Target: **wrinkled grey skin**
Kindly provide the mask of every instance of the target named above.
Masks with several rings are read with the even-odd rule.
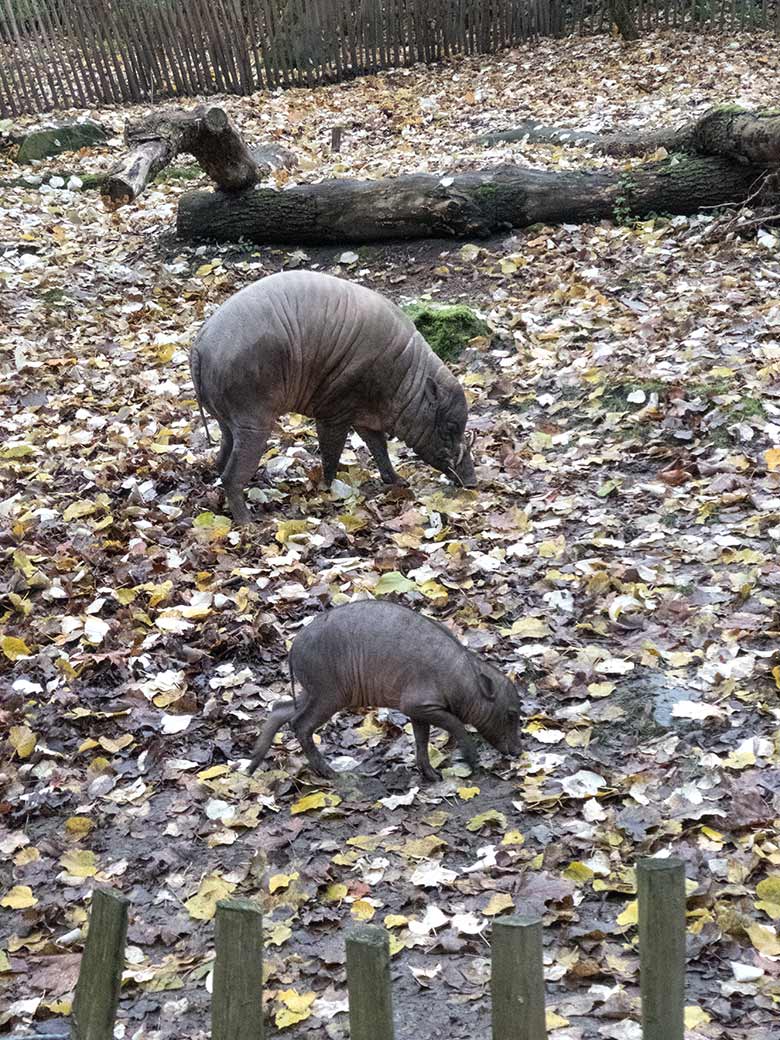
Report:
[[[346,280],[311,271],[290,271],[268,276],[234,294],[208,319],[193,344],[190,361],[193,381],[200,407],[216,417],[223,435],[217,463],[234,521],[245,524],[250,518],[242,490],[254,474],[278,416],[292,411],[316,419],[325,483],[333,481],[350,427],[354,428],[367,445],[386,484],[399,483],[388,456],[386,436],[399,436],[419,457],[463,486],[476,486],[473,463],[464,436],[467,419],[467,405],[463,389],[399,308],[375,292]]]
[[[396,708],[411,719],[416,744],[416,761],[423,778],[432,782],[439,778],[428,757],[428,741],[431,724],[446,729],[457,741],[468,764],[475,768],[478,761],[474,743],[463,724],[471,725],[494,747],[508,756],[518,753],[519,698],[515,687],[502,672],[459,643],[442,625],[400,605],[376,601],[360,601],[327,611],[313,620],[295,639],[288,659],[294,700],[281,700],[270,712],[253,752],[248,772],[253,772],[268,752],[277,731],[285,722],[291,725],[314,771],[327,778],[335,775],[313,742],[313,733],[337,711],[370,707]],[[294,681],[297,676],[304,694],[296,702]]]

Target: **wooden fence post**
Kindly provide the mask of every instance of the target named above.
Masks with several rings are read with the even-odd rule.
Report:
[[[263,952],[262,911],[258,904],[244,897],[230,900],[222,900],[217,903],[215,938],[216,954],[213,976],[212,1009],[212,1040],[263,1040],[264,1034],[262,995],[262,972]]]
[[[394,1040],[394,1034],[388,934],[384,929],[369,925],[361,925],[348,932],[346,943],[350,1030],[350,1040]]]
[[[643,1040],[684,1040],[684,1001],[686,958],[686,918],[685,865],[680,859],[651,859],[640,860],[637,870],[639,925],[640,981],[642,1006]]]
[[[73,1040],[112,1040],[124,961],[129,901],[123,896],[111,890],[94,889],[89,918],[89,927],[73,1003],[72,1018]]]
[[[492,1000],[492,1040],[546,1040],[546,1028],[543,965],[542,922],[538,917],[511,916],[495,920],[492,931],[491,996]]]

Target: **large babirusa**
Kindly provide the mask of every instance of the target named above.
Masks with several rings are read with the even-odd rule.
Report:
[[[415,738],[417,766],[425,780],[439,779],[429,760],[428,743],[431,724],[445,729],[456,739],[469,766],[477,766],[477,753],[465,725],[471,725],[502,754],[511,755],[518,753],[520,700],[515,686],[501,671],[461,644],[442,624],[397,604],[378,601],[358,601],[327,611],[315,617],[295,638],[288,658],[293,697],[276,703],[264,724],[248,769],[252,773],[265,757],[279,728],[288,722],[298,738],[312,768],[321,775],[331,778],[334,774],[313,742],[313,732],[338,711],[374,707],[391,707],[410,717]],[[296,700],[295,679],[304,690]]]
[[[199,406],[215,417],[223,434],[217,464],[234,520],[242,524],[250,519],[242,491],[255,472],[278,416],[292,411],[315,419],[326,484],[334,479],[350,427],[358,433],[373,455],[385,484],[399,481],[388,456],[386,437],[393,434],[410,446],[419,457],[463,486],[475,486],[475,472],[466,438],[467,404],[463,389],[401,310],[380,295],[350,281],[311,271],[289,271],[265,277],[234,294],[205,322],[191,349],[191,371]]]

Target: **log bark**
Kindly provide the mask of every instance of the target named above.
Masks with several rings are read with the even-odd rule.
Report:
[[[525,121],[513,129],[487,134],[477,138],[476,143],[489,145],[526,139],[532,143],[549,143],[559,145],[589,146],[601,153],[618,157],[643,155],[664,147],[667,151],[692,152],[700,155],[719,156],[758,165],[774,166],[780,164],[780,115],[776,111],[752,112],[728,105],[711,110],[698,120],[679,127],[629,133],[597,133],[575,129],[548,127],[534,120]]]
[[[195,191],[181,196],[176,224],[179,236],[187,240],[248,241],[260,244],[278,243],[315,244],[443,237],[484,237],[511,229],[537,224],[576,223],[662,212],[688,215],[702,208],[741,202],[751,194],[766,172],[763,168],[718,157],[693,157],[647,164],[629,171],[551,172],[512,166],[448,177],[419,174],[373,181],[335,180],[283,190],[256,189],[236,195]]]
[[[663,128],[653,131],[643,131],[630,134],[614,133],[601,133],[576,129],[547,126],[534,119],[522,121],[516,128],[490,133],[476,138],[476,144],[492,145],[505,142],[526,141],[533,144],[552,144],[562,146],[590,147],[598,153],[616,157],[631,157],[649,154],[662,147],[669,151],[689,151],[691,141],[693,125],[677,129]]]
[[[151,180],[182,151],[191,153],[221,190],[228,192],[237,192],[249,188],[273,169],[294,164],[294,160],[288,151],[267,144],[251,152],[222,108],[202,106],[190,111],[166,110],[149,115],[140,121],[126,126],[125,139],[131,153],[109,171],[101,188],[103,202],[107,209],[114,210],[135,200]]]

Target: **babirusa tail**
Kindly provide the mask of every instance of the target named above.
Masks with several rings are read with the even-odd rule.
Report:
[[[200,383],[200,357],[197,348],[197,342],[192,347],[190,353],[190,366],[191,374],[201,418],[203,423],[207,439],[209,446],[213,446],[213,442],[211,438],[206,417],[203,408]]]
[[[288,666],[290,681],[293,704],[297,707],[295,688],[295,680],[292,662],[292,657],[291,653],[288,657]]]

